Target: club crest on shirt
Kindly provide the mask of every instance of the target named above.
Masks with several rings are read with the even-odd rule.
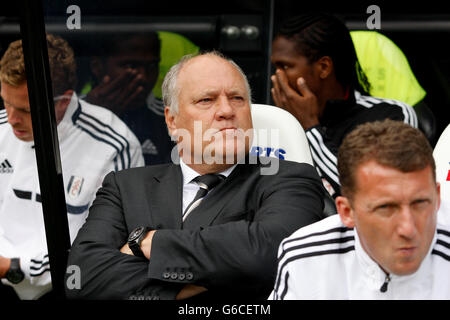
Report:
[[[324,186],[330,195],[333,196],[335,194],[335,190],[334,189],[331,185],[326,179],[322,178],[322,181]]]
[[[80,195],[84,181],[84,179],[83,177],[71,176],[70,180],[68,184],[67,191],[68,197],[69,199],[74,200]]]
[[[448,175],[447,176],[446,181],[450,181],[450,168],[448,171]],[[450,166],[450,161],[449,164]]]

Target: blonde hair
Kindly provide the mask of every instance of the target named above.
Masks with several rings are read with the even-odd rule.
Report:
[[[46,38],[53,91],[54,96],[63,94],[66,91],[75,87],[76,83],[76,65],[73,50],[65,40],[55,35],[47,34]],[[0,61],[0,81],[13,86],[19,86],[26,83],[26,76],[24,58],[22,44],[22,40],[18,40],[11,43]]]

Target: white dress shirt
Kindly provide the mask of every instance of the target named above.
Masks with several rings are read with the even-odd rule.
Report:
[[[180,166],[182,171],[183,179],[183,205],[181,214],[185,211],[188,206],[192,201],[200,188],[197,183],[194,182],[193,179],[201,175],[197,172],[184,163],[180,157]],[[228,177],[236,166],[236,164],[222,172],[216,173]]]

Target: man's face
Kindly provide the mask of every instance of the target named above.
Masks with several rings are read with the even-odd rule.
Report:
[[[8,123],[12,126],[13,132],[17,138],[23,141],[33,141],[33,135],[32,124],[28,94],[27,84],[25,83],[19,86],[13,86],[3,82],[1,84],[1,94],[8,117]]]
[[[191,60],[183,67],[178,76],[177,85],[180,90],[178,98],[179,106],[179,113],[172,115],[168,115],[168,127],[172,135],[182,136],[183,160],[191,163],[195,162],[194,157],[208,163],[209,156],[213,156],[221,164],[229,162],[232,157],[236,162],[236,157],[240,157],[248,152],[250,140],[242,134],[251,132],[252,123],[249,98],[243,77],[229,62],[214,56],[205,55],[197,57]],[[190,156],[185,153],[186,145],[190,143]],[[188,133],[190,140],[183,136]]]
[[[139,38],[134,38],[122,45],[118,53],[107,58],[104,67],[104,71],[114,80],[127,70],[133,70],[135,73],[135,78],[131,78],[130,81],[138,81],[143,88],[142,93],[142,97],[145,99],[153,88],[157,80],[159,72],[159,52],[154,52],[155,50]]]
[[[422,170],[406,173],[381,165],[374,161],[370,161],[360,165],[356,172],[356,190],[350,205],[349,219],[346,224],[350,227],[355,226],[363,248],[373,260],[377,262],[386,272],[401,275],[407,275],[413,273],[417,270],[428,251],[435,233],[436,223],[436,213],[440,205],[439,186],[434,180],[431,167],[429,166]]]
[[[284,71],[288,79],[289,85],[290,87],[298,92],[297,87],[297,79],[301,77],[305,79],[306,83],[312,92],[317,95],[319,91],[319,77],[317,72],[314,67],[315,63],[310,63],[307,58],[299,53],[295,46],[295,42],[284,37],[276,37],[272,44],[272,49],[271,62],[276,68]]]

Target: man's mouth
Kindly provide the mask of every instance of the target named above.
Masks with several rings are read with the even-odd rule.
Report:
[[[13,130],[16,135],[20,135],[21,136],[26,134],[27,132],[28,131],[24,130],[13,128]]]
[[[226,127],[219,130],[220,131],[228,131],[228,130],[232,131],[236,131],[238,129],[234,127]]]
[[[417,247],[413,246],[406,246],[398,249],[398,252],[402,255],[408,256],[413,255],[416,251]]]

